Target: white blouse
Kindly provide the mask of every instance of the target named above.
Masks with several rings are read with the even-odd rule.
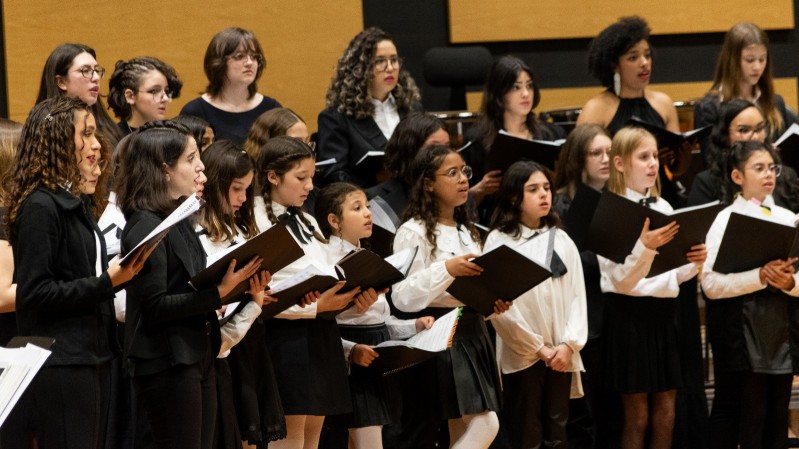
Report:
[[[401,119],[393,95],[389,94],[385,101],[375,100],[374,98],[370,99],[374,107],[374,111],[373,118],[378,127],[387,140],[389,140]]]
[[[481,254],[480,246],[473,240],[468,230],[462,226],[448,226],[438,223],[435,230],[437,247],[433,248],[426,238],[425,225],[421,220],[411,219],[400,226],[395,235],[393,248],[395,253],[405,249],[417,246],[419,247],[407,277],[393,286],[392,299],[398,309],[408,312],[420,311],[428,307],[460,307],[465,305],[445,291],[454,280],[445,267],[445,261],[456,256],[467,254]]]
[[[272,273],[272,283],[275,284],[298,273],[313,263],[324,263],[328,260],[327,245],[318,240],[312,235],[307,243],[302,243],[292,234],[295,239],[302,249],[305,255],[276,273]],[[289,319],[312,319],[317,317],[317,302],[303,307],[296,305],[277,315],[276,318]],[[260,231],[264,232],[273,226],[267,215],[265,202],[261,196],[256,196],[253,201],[255,219]],[[287,211],[286,207],[272,201],[271,206],[276,218]],[[304,216],[318,232],[318,224],[312,216],[302,211]],[[300,222],[300,226],[309,234],[313,234],[306,225]]]
[[[637,297],[643,297],[676,298],[679,293],[679,285],[698,274],[698,264],[690,263],[650,278],[645,278],[658,251],[646,248],[639,237],[630,255],[628,255],[623,264],[618,264],[601,256],[597,256],[600,270],[600,285],[603,292],[617,293]],[[671,213],[673,209],[668,202],[658,197],[656,202],[649,205],[652,209],[665,213]],[[627,199],[637,202],[647,196],[643,195],[628,188],[625,195]]]
[[[416,320],[401,320],[391,315],[389,305],[385,295],[381,294],[373,305],[363,312],[358,312],[357,307],[353,306],[337,315],[336,320],[339,325],[361,325],[386,324],[391,340],[400,340],[408,338],[416,334]],[[328,246],[328,264],[334,265],[342,258],[358,247],[336,236],[330,236]],[[346,358],[356,343],[342,339]]]
[[[567,371],[575,372],[584,370],[579,352],[586,343],[588,331],[586,296],[582,267],[579,250],[565,232],[555,228],[554,250],[566,266],[567,273],[556,279],[550,278],[516,298],[507,312],[495,317],[492,322],[497,333],[497,358],[502,372],[508,374],[526,369],[539,361],[538,352],[544,346],[555,347],[564,343],[574,352]],[[545,227],[535,230],[521,225],[521,234],[517,237],[495,230],[489,233],[484,250],[489,251],[504,244],[541,264],[546,258],[548,247],[548,234],[529,240],[538,232],[546,232],[549,228]]]
[[[708,255],[702,271],[701,280],[701,286],[706,296],[710,299],[723,299],[741,296],[767,288],[767,284],[760,282],[759,267],[744,272],[723,274],[713,271],[714,266],[726,227],[732,212],[776,222],[784,225],[793,226],[796,215],[791,211],[775,205],[772,197],[768,196],[762,204],[771,209],[770,216],[763,213],[762,208],[738,195],[730,206],[719,212],[706,237],[706,243]],[[794,277],[796,285],[792,291],[782,290],[790,296],[799,296],[799,273],[795,273]]]

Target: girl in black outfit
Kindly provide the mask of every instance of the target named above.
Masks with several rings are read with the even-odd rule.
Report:
[[[237,271],[233,262],[218,286],[195,291],[188,283],[190,278],[205,267],[205,254],[189,220],[184,220],[172,228],[146,264],[144,274],[127,287],[125,354],[127,370],[133,378],[134,389],[137,399],[145,410],[157,448],[211,448],[216,411],[215,377],[212,363],[220,348],[220,332],[214,310],[221,306],[220,298],[226,295],[238,284],[256,274],[259,260],[254,259]],[[122,154],[120,172],[127,175],[117,181],[118,203],[127,220],[122,236],[122,253],[128,251],[147,236],[185,197],[201,193],[206,180],[196,143],[185,127],[168,122],[153,122],[132,136],[128,150]]]
[[[27,398],[37,421],[35,432],[39,448],[101,448],[104,444],[109,405],[110,367],[118,348],[114,335],[113,297],[115,288],[131,279],[141,268],[148,254],[138,250],[131,263],[123,267],[114,262],[108,269],[105,245],[89,207],[89,196],[94,194],[107,152],[95,134],[97,126],[89,107],[80,100],[63,96],[39,102],[32,110],[24,126],[5,202],[7,210],[6,226],[14,254],[18,334],[55,338],[53,352],[31,386]]]

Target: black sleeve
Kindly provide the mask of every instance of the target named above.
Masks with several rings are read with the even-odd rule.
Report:
[[[323,161],[331,158],[335,158],[336,162],[327,168],[327,170],[323,176],[324,184],[335,182],[352,182],[352,176],[348,169],[349,165],[350,147],[347,119],[343,114],[335,110],[331,107],[324,110],[318,115],[318,160]]]
[[[706,126],[714,127],[718,119],[718,103],[715,96],[707,95],[696,103],[694,109],[694,129],[697,129]],[[707,161],[708,156],[711,143],[709,135],[700,140],[700,149],[705,161]]]

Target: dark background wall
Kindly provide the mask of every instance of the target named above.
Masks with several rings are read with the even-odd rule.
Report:
[[[422,57],[429,48],[449,45],[447,0],[363,0],[364,26],[378,26],[392,34],[395,38],[400,53],[405,57],[406,65],[422,89],[424,105],[429,110],[446,110],[449,96],[449,89],[431,87],[425,82],[422,69]],[[484,44],[494,56],[512,54],[526,60],[531,66],[539,86],[543,88],[578,87],[597,86],[598,82],[587,74],[587,49],[591,39],[567,39],[558,40],[492,43]],[[663,83],[708,81],[712,79],[716,59],[723,40],[724,33],[706,33],[681,35],[656,35],[650,40],[656,52],[652,83]],[[774,76],[787,78],[799,76],[799,29],[768,31]],[[794,22],[799,24],[799,0],[794,0]],[[469,90],[479,90],[479,86],[474,86]]]

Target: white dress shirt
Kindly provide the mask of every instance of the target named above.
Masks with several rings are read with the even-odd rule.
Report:
[[[389,94],[386,100],[382,101],[372,98],[370,99],[374,107],[373,119],[387,140],[389,140],[400,120],[400,118],[393,94]]]

